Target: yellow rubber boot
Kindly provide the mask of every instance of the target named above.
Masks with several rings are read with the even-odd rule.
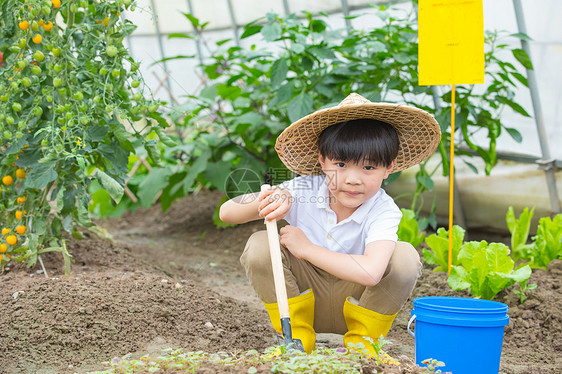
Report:
[[[293,339],[300,339],[306,353],[310,353],[315,349],[316,335],[313,328],[314,318],[314,309],[315,301],[312,289],[309,289],[298,296],[288,299],[292,334]],[[282,334],[280,317],[277,303],[264,303],[274,329],[280,334]]]
[[[376,344],[381,335],[385,337],[388,333],[396,315],[383,315],[360,306],[350,300],[349,296],[344,303],[343,313],[348,330],[343,338],[345,347],[354,349],[356,348],[348,347],[349,342],[355,344],[363,343],[364,347],[361,351],[369,356],[374,356],[376,353],[370,342],[363,337],[370,337]],[[379,357],[383,362],[397,364],[398,362],[381,350]]]

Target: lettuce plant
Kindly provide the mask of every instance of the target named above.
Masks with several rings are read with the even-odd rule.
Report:
[[[514,270],[514,262],[510,256],[510,251],[509,247],[502,243],[491,243],[489,244],[485,241],[474,241],[463,244],[458,254],[458,260],[461,265],[453,266],[448,278],[448,283],[451,288],[455,290],[463,290],[467,289],[477,298],[492,300],[499,292],[517,282],[522,285],[527,282],[531,274],[531,268],[527,265],[522,266]]]
[[[438,265],[433,271],[447,271],[448,267],[449,245],[449,231],[439,227],[437,234],[433,234],[427,237],[425,241],[429,249],[424,248],[422,251],[423,256],[426,263],[434,265]],[[461,227],[457,225],[453,225],[452,246],[452,265],[458,265],[459,263],[458,257],[459,251],[464,240],[465,230]]]
[[[537,235],[533,237],[533,241],[527,245],[531,222],[533,216],[534,208],[531,209],[525,208],[518,218],[515,218],[513,207],[509,207],[506,217],[508,228],[511,234],[512,259],[516,262],[522,260],[527,261],[532,268],[539,268],[547,270],[550,262],[555,259],[562,259],[562,214],[558,214],[552,219],[549,217],[542,217],[539,221],[537,229]]]
[[[398,228],[398,239],[409,243],[416,247],[423,243],[425,236],[424,232],[420,232],[418,221],[416,219],[414,211],[409,209],[401,209],[403,215]]]
[[[509,231],[511,234],[511,244],[512,256],[515,262],[524,259],[528,259],[528,252],[532,245],[527,243],[531,222],[534,212],[534,207],[530,210],[526,207],[517,219],[515,216],[513,206],[510,206],[506,215],[506,221]]]
[[[539,268],[547,270],[550,262],[556,259],[562,259],[562,214],[558,214],[552,219],[549,217],[542,217],[539,221],[537,231],[537,235],[533,237],[534,242],[529,250],[530,260],[530,266],[534,268]]]

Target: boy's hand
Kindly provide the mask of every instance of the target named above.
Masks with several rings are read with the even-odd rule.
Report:
[[[280,240],[281,244],[287,248],[293,255],[299,259],[304,259],[306,250],[312,244],[306,236],[302,230],[294,226],[288,225],[280,228]]]
[[[278,187],[273,187],[271,188],[260,192],[258,199],[260,202],[258,209],[259,215],[268,221],[273,220],[279,220],[284,218],[290,210],[292,195],[287,191]]]

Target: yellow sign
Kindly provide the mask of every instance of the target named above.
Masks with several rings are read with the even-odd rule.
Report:
[[[484,39],[483,16],[483,0],[419,0],[418,24],[419,42],[419,85],[479,84],[484,82]]]

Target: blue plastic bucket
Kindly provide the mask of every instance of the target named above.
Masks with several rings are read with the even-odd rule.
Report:
[[[424,366],[421,362],[430,358],[436,359],[445,363],[445,367],[439,368],[445,372],[451,372],[455,374],[497,374],[499,370],[504,331],[504,327],[509,323],[509,318],[506,313],[508,309],[507,305],[499,302],[469,298],[451,297],[422,297],[414,299],[408,329],[411,335],[415,337],[415,360],[417,365]],[[415,320],[415,334],[410,330],[410,326]]]

